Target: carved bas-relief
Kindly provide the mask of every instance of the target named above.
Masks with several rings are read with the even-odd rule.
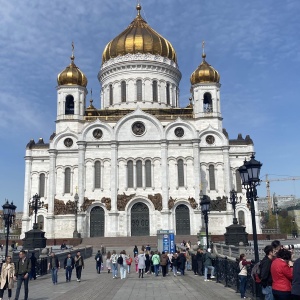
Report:
[[[188,200],[192,208],[195,209],[199,206],[198,205],[194,198],[193,197],[189,197]]]
[[[221,199],[221,197],[217,197],[217,200],[211,200],[210,210],[213,211],[226,211],[226,207],[227,199],[224,195]]]
[[[109,198],[104,197],[101,199],[101,203],[104,203],[106,208],[106,209],[110,211],[111,209],[111,199]]]
[[[83,211],[86,211],[89,207],[90,206],[92,205],[95,200],[90,200],[86,197],[84,197],[84,199],[83,203],[80,208],[82,212]]]
[[[125,208],[127,204],[136,194],[133,194],[127,195],[124,193],[120,195],[117,195],[117,209],[120,211],[125,211]]]
[[[162,195],[159,193],[155,193],[157,194],[151,195],[149,193],[148,198],[153,204],[155,208],[155,210],[161,211],[162,209]]]
[[[73,214],[75,213],[75,202],[70,200],[69,201],[65,203],[63,200],[55,199],[54,202],[54,215],[58,215]]]
[[[175,203],[175,202],[177,199],[176,198],[174,199],[170,196],[168,203],[168,208],[171,209],[174,207]]]

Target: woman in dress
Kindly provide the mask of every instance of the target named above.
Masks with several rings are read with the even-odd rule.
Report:
[[[108,251],[106,257],[106,267],[108,271],[109,274],[111,270],[111,253],[112,252]]]
[[[3,298],[3,294],[5,289],[8,289],[8,299],[11,299],[12,295],[12,288],[14,287],[14,283],[13,279],[15,271],[15,268],[14,263],[11,262],[11,256],[7,256],[5,262],[2,266],[0,278],[1,283],[0,286],[0,300],[4,299]]]

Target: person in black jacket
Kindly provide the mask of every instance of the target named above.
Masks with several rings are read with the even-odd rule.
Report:
[[[265,296],[265,300],[273,300],[274,298],[272,292],[272,278],[270,268],[271,270],[271,265],[273,260],[275,251],[272,245],[267,245],[264,249],[264,251],[266,255],[265,256],[260,263],[260,276],[262,288],[262,292]]]
[[[200,247],[197,251],[196,257],[197,265],[197,272],[199,276],[203,276],[203,251]]]
[[[300,298],[300,258],[299,258],[294,262],[293,269],[293,273],[292,288],[291,293],[294,300],[299,300]]]
[[[68,254],[64,261],[64,268],[66,271],[66,282],[70,282],[71,281],[72,271],[74,269],[75,261],[73,257],[72,258],[71,253],[68,253]]]
[[[103,265],[103,258],[101,252],[100,254],[100,250],[98,250],[98,252],[95,257],[96,263],[96,269],[98,274],[100,274],[102,263]]]
[[[53,284],[56,285],[57,283],[58,274],[58,270],[60,267],[60,263],[54,252],[51,252],[49,261],[48,266],[48,270],[50,270],[51,271],[52,279]]]
[[[199,275],[197,273],[198,268],[197,263],[197,258],[196,254],[192,253],[191,255],[192,265],[192,271],[193,271],[195,276]]]
[[[182,250],[178,256],[178,260],[177,260],[180,265],[180,271],[182,276],[184,275],[186,263],[186,257],[184,252]]]

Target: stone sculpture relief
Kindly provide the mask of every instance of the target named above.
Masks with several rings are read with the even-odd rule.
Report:
[[[221,197],[217,197],[217,199],[215,200],[211,200],[210,210],[213,211],[226,211],[226,205],[227,199],[224,195],[221,199]]]
[[[55,199],[54,202],[54,215],[58,215],[73,214],[75,213],[75,202],[70,200],[66,203],[62,200]]]
[[[90,206],[92,205],[95,200],[90,200],[86,197],[84,197],[84,199],[83,203],[80,207],[81,212],[82,211],[86,211],[89,207]]]
[[[155,208],[155,210],[161,211],[162,209],[162,195],[159,193],[155,193],[157,194],[151,195],[149,193],[148,198],[153,204]]]
[[[196,201],[193,197],[189,197],[188,200],[192,208],[195,209],[199,206],[198,205]]]
[[[110,211],[111,209],[111,199],[109,198],[104,197],[101,199],[101,203],[104,203],[106,208],[106,209]]]
[[[124,193],[120,195],[117,195],[117,209],[120,211],[124,211],[127,204],[136,194],[133,194],[127,195]]]
[[[174,207],[175,201],[178,199],[174,199],[170,196],[168,203],[168,208],[171,209]]]

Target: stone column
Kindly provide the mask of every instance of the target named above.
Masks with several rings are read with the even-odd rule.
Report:
[[[199,143],[200,145],[200,139],[194,139],[193,141],[192,139],[193,151],[193,156],[194,160],[193,164],[194,172],[194,190],[195,192],[194,197],[197,203],[198,203],[199,199],[200,188],[201,182],[200,163],[200,148]]]
[[[26,150],[25,163],[25,174],[24,193],[24,203],[22,221],[22,233],[23,233],[29,230],[30,221],[29,214],[29,207],[28,203],[31,197],[31,181],[32,161],[31,150]]]
[[[143,160],[142,165],[142,186],[145,191],[146,185],[146,176],[145,167],[145,163]]]
[[[162,193],[162,204],[163,210],[168,211],[169,190],[169,178],[168,159],[168,147],[167,140],[162,140],[161,143],[161,173]]]
[[[78,147],[78,190],[79,202],[78,207],[79,207],[83,204],[85,192],[84,190],[85,174],[85,156],[86,142],[82,141],[78,141],[77,143]],[[71,195],[73,192],[74,186],[72,190],[71,191]]]
[[[224,188],[225,196],[229,197],[230,195],[231,183],[232,181],[230,169],[229,151],[229,147],[225,147],[227,148],[223,148],[223,156],[224,172],[223,177],[224,175]],[[227,204],[227,211],[232,211],[232,205],[228,203]]]

